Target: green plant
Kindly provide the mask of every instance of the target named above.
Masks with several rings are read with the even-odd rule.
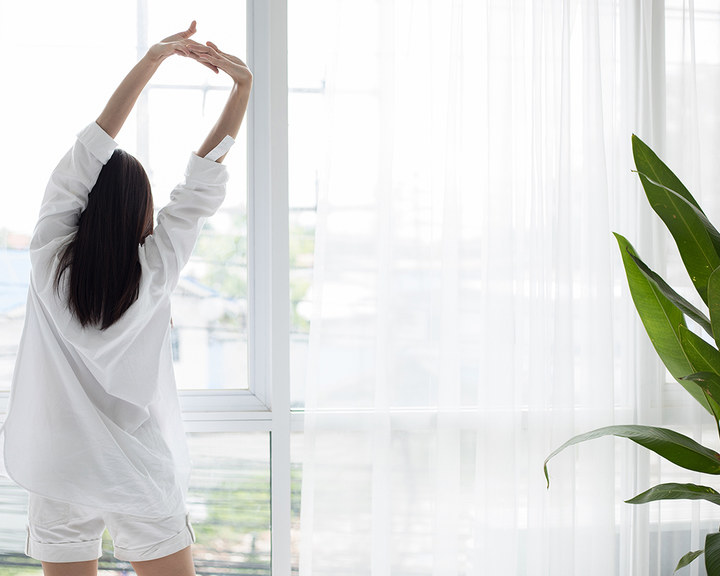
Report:
[[[720,235],[685,186],[645,143],[633,135],[632,148],[637,172],[650,205],[662,220],[675,240],[685,267],[708,312],[702,311],[681,296],[643,262],[627,239],[616,233],[633,302],[654,347],[670,373],[707,411],[713,419],[720,435],[720,253]],[[620,425],[601,428],[572,438],[549,455],[545,462],[545,474],[549,488],[548,461],[567,447],[588,440],[609,435],[627,438],[683,468],[707,474],[720,475],[720,454],[673,430],[641,425]],[[675,499],[704,500],[720,506],[720,494],[712,487],[672,483],[655,486],[627,501],[633,504]],[[704,554],[708,576],[720,576],[720,533],[709,533],[706,538],[704,550],[688,552],[678,563],[675,572]],[[689,329],[687,323],[688,317],[709,335],[715,346]]]

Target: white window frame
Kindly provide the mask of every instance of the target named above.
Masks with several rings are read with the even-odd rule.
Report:
[[[248,121],[249,139],[249,250],[250,302],[249,359],[251,388],[259,399],[264,400],[270,414],[269,429],[271,437],[271,486],[272,576],[290,576],[291,517],[290,442],[290,379],[289,356],[290,316],[289,275],[288,146],[287,16],[287,0],[248,0],[248,57],[253,69],[254,84]],[[271,295],[268,300],[261,295]]]

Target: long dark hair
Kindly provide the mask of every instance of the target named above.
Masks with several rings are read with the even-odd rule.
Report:
[[[104,330],[116,322],[138,298],[141,275],[138,247],[153,230],[153,202],[149,179],[140,162],[129,154],[117,148],[101,171],[97,180],[89,195],[87,206],[80,216],[77,233],[62,250],[55,278],[55,288],[59,293],[62,274],[69,273],[67,296],[69,309],[83,326],[94,325]]]

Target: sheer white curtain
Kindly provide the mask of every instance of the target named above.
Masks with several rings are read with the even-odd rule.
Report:
[[[624,233],[653,265],[661,261],[656,227],[632,173],[630,136],[634,131],[653,146],[662,146],[664,71],[664,2],[613,0],[334,0],[323,7],[332,15],[325,40],[328,65],[324,132],[328,143],[319,199],[306,400],[300,569],[302,575],[494,574],[563,575],[654,574],[680,557],[665,559],[652,510],[621,503],[659,480],[655,461],[621,441],[596,441],[551,461],[551,490],[546,489],[541,467],[546,454],[576,433],[615,423],[662,423],[662,372],[632,308],[612,231]]]
[[[666,71],[667,119],[665,153],[668,162],[692,192],[715,225],[720,224],[720,196],[717,191],[720,178],[720,164],[717,160],[720,147],[720,116],[718,112],[718,99],[720,95],[720,51],[717,46],[720,35],[720,5],[710,0],[666,0]],[[664,420],[672,427],[682,431],[716,450],[720,449],[717,433],[699,408],[684,395],[677,392],[676,387],[669,387],[664,403],[665,409]],[[664,504],[657,514],[659,520],[666,526],[682,516],[684,528],[691,528],[684,539],[688,548],[699,549],[703,547],[705,533],[718,530],[719,515],[716,507],[702,504],[677,503],[672,505]],[[688,296],[697,298],[679,262],[676,248],[671,240],[667,240],[665,254],[668,265],[667,275],[673,284],[683,289]],[[689,476],[685,473],[683,480],[720,488],[717,478],[699,475]],[[669,466],[663,468],[663,479],[678,473]],[[692,574],[705,574],[704,569]]]

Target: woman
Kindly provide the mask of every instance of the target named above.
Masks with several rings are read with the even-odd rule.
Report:
[[[105,525],[113,538],[115,557],[131,562],[138,576],[195,575],[190,546],[194,538],[185,507],[189,462],[172,369],[170,346],[170,295],[193,248],[205,218],[215,213],[224,198],[227,173],[221,162],[239,131],[251,91],[252,75],[242,60],[220,51],[211,41],[204,46],[190,39],[197,29],[194,20],[189,29],[153,45],[117,88],[97,120],[84,129],[50,178],[30,247],[32,269],[25,325],[15,367],[8,418],[0,434],[0,470],[29,491],[27,554],[42,562],[45,575],[96,575]],[[153,203],[148,179],[138,160],[116,149],[115,139],[142,90],[162,62],[173,54],[188,57],[230,76],[234,85],[219,119],[188,164],[184,183],[176,187],[153,228]]]

